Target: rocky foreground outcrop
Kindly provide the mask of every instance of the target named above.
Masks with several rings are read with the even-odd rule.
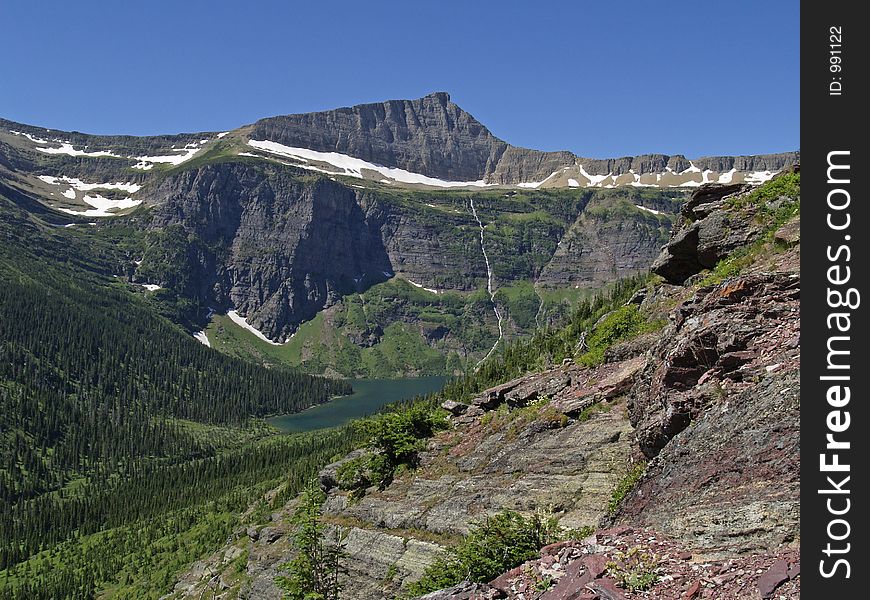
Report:
[[[557,542],[543,548],[538,559],[531,560],[505,573],[492,582],[480,584],[467,582],[422,596],[419,600],[488,600],[508,598],[533,598],[537,600],[627,600],[638,598],[653,600],[692,600],[707,598],[742,600],[746,599],[795,598],[799,596],[800,559],[795,549],[783,549],[763,555],[743,556],[720,560],[701,560],[683,545],[654,531],[624,527],[600,530],[582,541]],[[640,577],[653,571],[659,576],[659,583],[649,590],[632,590],[625,581],[633,575]]]

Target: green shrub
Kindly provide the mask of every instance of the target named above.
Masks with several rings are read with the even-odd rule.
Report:
[[[337,470],[337,476],[339,489],[351,492],[351,500],[359,499],[364,493],[367,488],[373,485],[375,477],[372,468],[372,455],[363,455],[341,464]]]
[[[800,172],[796,173],[788,173],[775,178],[765,183],[754,190],[751,193],[730,199],[729,206],[733,208],[743,208],[749,206],[755,206],[765,209],[769,204],[782,197],[786,197],[792,199],[799,199],[800,195]]]
[[[628,471],[617,485],[611,494],[611,498],[608,504],[608,514],[614,514],[623,500],[627,495],[635,486],[643,475],[647,465],[646,461],[640,461]]]
[[[340,488],[352,491],[352,496],[361,497],[365,489],[371,485],[376,485],[383,489],[391,482],[398,467],[413,468],[417,466],[419,454],[426,447],[426,442],[434,433],[447,427],[447,422],[442,412],[425,403],[420,403],[392,412],[382,414],[360,421],[357,425],[362,431],[367,446],[376,450],[374,454],[357,458],[341,466],[337,472]]]
[[[409,594],[413,597],[450,586],[465,580],[480,582],[490,581],[502,573],[538,556],[542,547],[563,538],[566,531],[559,526],[554,518],[537,513],[528,517],[513,511],[506,511],[490,517],[472,527],[470,533],[456,546],[450,549],[428,568],[421,579],[409,586]]]
[[[629,304],[618,308],[609,313],[602,321],[594,326],[586,339],[587,350],[577,359],[578,363],[585,366],[595,366],[601,364],[604,358],[604,353],[609,347],[618,342],[630,339],[648,331],[652,331],[660,327],[659,323],[648,323],[646,319],[641,313],[638,306],[634,304]]]
[[[659,579],[657,572],[659,559],[653,554],[641,551],[636,546],[625,552],[619,551],[615,553],[614,560],[607,563],[607,574],[615,579],[621,587],[633,592],[646,590],[653,586]]]

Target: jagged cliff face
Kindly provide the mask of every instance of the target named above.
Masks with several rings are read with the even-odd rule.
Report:
[[[392,268],[381,236],[378,212],[367,216],[352,189],[323,178],[299,180],[278,169],[228,163],[185,171],[152,187],[147,198],[161,199],[154,210],[149,226],[155,232],[166,232],[179,225],[190,248],[196,248],[200,258],[188,266],[196,286],[192,291],[203,302],[225,310],[234,308],[249,317],[249,322],[273,339],[281,339],[292,333],[300,322],[312,319],[321,309],[347,294],[388,278]],[[156,241],[157,248],[148,248],[140,268],[142,278],[153,278],[154,266],[148,263],[166,241]]]
[[[644,269],[665,239],[678,195],[641,195],[614,191],[504,196],[499,193],[470,195],[460,192],[396,196],[371,187],[361,188],[278,165],[251,160],[242,163],[224,162],[183,170],[163,178],[138,195],[152,209],[148,218],[149,243],[132,278],[176,290],[217,311],[236,310],[271,340],[283,341],[322,310],[397,276],[431,292],[433,302],[453,293],[457,302],[468,304],[468,295],[485,287],[491,269],[496,290],[535,281],[543,289],[596,289],[613,280]],[[408,312],[403,321],[422,328],[423,337],[450,338],[451,325],[425,324]],[[509,306],[503,308],[516,334],[534,325]],[[378,341],[369,333],[390,323],[372,323],[357,342],[363,345]],[[530,289],[530,301],[537,307],[543,300]],[[475,198],[480,224],[470,209],[470,198]],[[639,208],[644,201],[665,210]],[[449,348],[459,349],[461,340],[448,341]],[[495,332],[498,324],[493,321],[485,325]]]

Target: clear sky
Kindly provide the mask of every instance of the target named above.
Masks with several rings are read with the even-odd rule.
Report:
[[[433,91],[448,91],[455,102],[474,115],[497,136],[515,145],[545,150],[570,150],[582,156],[607,157],[657,152],[690,156],[764,153],[799,149],[799,3],[776,0],[692,1],[466,1],[414,2],[410,1],[150,0],[146,2],[1,0],[0,5],[0,116],[29,124],[94,133],[150,134],[230,129],[266,116],[312,111],[396,98],[416,98]]]

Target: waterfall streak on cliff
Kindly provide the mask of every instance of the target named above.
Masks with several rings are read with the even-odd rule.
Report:
[[[493,307],[493,311],[497,319],[499,334],[498,338],[495,343],[484,358],[477,364],[477,369],[491,356],[503,338],[503,330],[502,317],[495,301],[495,294],[493,288],[493,278],[491,266],[488,257],[485,246],[484,237],[484,227],[476,211],[473,200],[474,199],[470,199],[470,205],[472,213],[480,228],[480,243],[487,270],[487,290],[490,296],[491,302]]]

